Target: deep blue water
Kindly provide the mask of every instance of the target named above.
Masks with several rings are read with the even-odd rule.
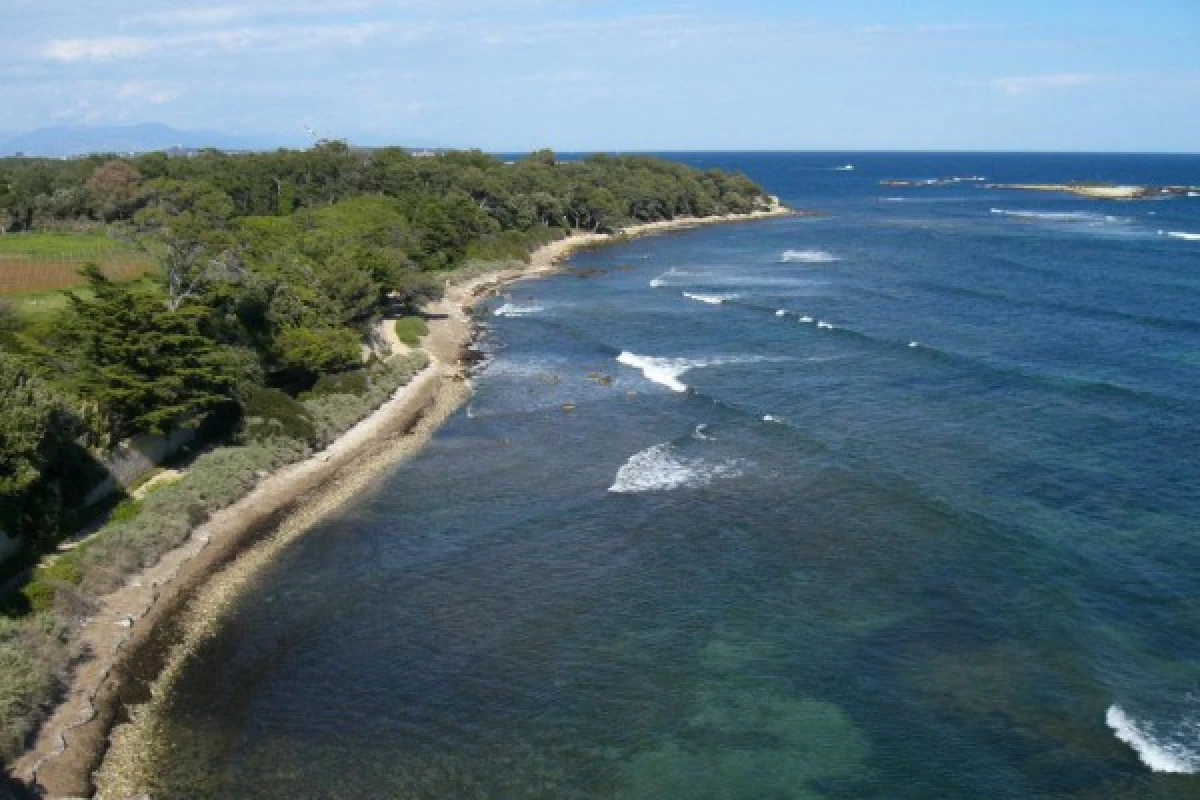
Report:
[[[357,503],[298,542],[273,566],[188,670],[173,705],[177,757],[162,770],[165,796],[284,798],[1200,798],[1200,727],[1200,242],[1158,232],[1200,233],[1200,197],[1122,203],[958,185],[918,189],[881,188],[879,179],[984,176],[993,181],[1200,183],[1200,156],[857,154],[680,155],[693,165],[741,169],[792,204],[829,215],[701,229],[582,254],[562,276],[515,285],[485,308],[489,329],[473,398],[419,458],[389,475]]]

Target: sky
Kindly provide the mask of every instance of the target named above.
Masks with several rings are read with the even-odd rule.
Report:
[[[319,136],[365,145],[407,144],[523,151],[545,146],[561,150],[996,150],[1196,152],[1200,149],[1200,0],[641,0],[192,0],[0,0],[0,134],[53,125],[115,125],[153,122],[255,137],[278,144],[303,145],[310,127]]]

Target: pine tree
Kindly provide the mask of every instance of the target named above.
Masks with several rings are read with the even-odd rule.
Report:
[[[138,433],[163,433],[228,401],[238,376],[230,367],[227,351],[202,331],[209,310],[202,304],[188,304],[171,311],[157,294],[145,289],[111,282],[92,264],[83,270],[91,299],[82,294],[71,294],[76,337],[80,347],[81,393],[97,402],[106,413],[115,435],[121,438]]]

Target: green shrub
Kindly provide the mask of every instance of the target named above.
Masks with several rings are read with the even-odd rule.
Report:
[[[279,389],[267,388],[257,388],[247,394],[243,402],[243,435],[246,440],[253,442],[267,441],[276,438],[290,438],[310,445],[316,441],[316,430],[312,416],[303,404]]]
[[[410,347],[418,346],[420,338],[428,334],[428,326],[423,318],[416,316],[407,316],[395,320],[394,325],[395,332],[399,340]]]
[[[359,369],[346,372],[323,375],[318,379],[311,390],[307,393],[307,397],[316,397],[339,394],[346,394],[360,396],[368,392],[369,377],[366,370]]]
[[[18,620],[0,617],[0,762],[9,763],[24,749],[31,735],[41,723],[61,688],[60,677],[66,664],[65,629],[47,615],[41,614]]]
[[[311,396],[304,401],[304,406],[310,413],[316,427],[318,444],[323,445],[327,444],[387,401],[399,387],[405,385],[428,364],[428,356],[423,352],[419,351],[380,364],[370,370],[367,389],[362,395],[337,394],[318,396]]]
[[[279,438],[212,450],[198,457],[182,479],[148,495],[138,516],[127,522],[105,526],[98,535],[75,551],[82,568],[82,586],[91,594],[101,594],[118,586],[129,573],[156,562],[165,553],[183,543],[193,527],[202,523],[218,510],[234,503],[252,489],[262,475],[302,458],[310,451],[306,444],[291,438]]]
[[[142,510],[142,506],[141,502],[132,498],[127,498],[116,505],[110,513],[108,523],[121,523],[130,521],[138,515]]]

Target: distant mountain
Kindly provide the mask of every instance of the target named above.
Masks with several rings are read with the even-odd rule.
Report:
[[[226,150],[270,150],[284,143],[207,131],[179,130],[166,125],[150,123],[126,126],[57,126],[42,128],[6,139],[0,139],[0,156],[10,156],[19,153],[34,157],[65,157],[96,153],[130,153],[163,150],[175,147],[194,149],[210,147]]]

